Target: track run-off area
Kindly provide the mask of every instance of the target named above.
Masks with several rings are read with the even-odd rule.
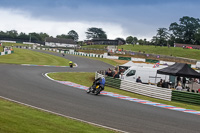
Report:
[[[71,60],[79,66],[74,68],[64,67],[31,66],[4,64],[0,64],[0,71],[1,75],[0,80],[0,96],[32,106],[60,114],[66,116],[108,127],[122,131],[127,132],[162,133],[174,133],[178,132],[185,133],[200,133],[200,116],[194,114],[162,108],[157,107],[146,104],[124,100],[102,94],[98,96],[90,94],[86,94],[85,89],[78,89],[72,86],[67,86],[51,80],[44,75],[45,73],[56,72],[94,72],[98,70],[105,70],[112,66],[103,62],[82,57],[69,55],[66,55],[64,58]],[[37,50],[37,51],[54,55],[62,57],[62,55],[58,53]]]

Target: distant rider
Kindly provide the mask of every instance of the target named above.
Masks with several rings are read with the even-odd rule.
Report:
[[[69,64],[70,68],[73,68],[73,62],[71,61],[69,61]]]

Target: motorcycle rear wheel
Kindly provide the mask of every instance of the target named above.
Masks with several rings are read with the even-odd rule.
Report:
[[[101,87],[100,87],[96,89],[94,93],[96,95],[100,94],[100,93],[102,89]]]

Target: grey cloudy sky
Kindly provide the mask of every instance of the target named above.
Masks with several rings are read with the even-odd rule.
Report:
[[[109,39],[114,39],[118,37],[126,38],[128,36],[135,36],[142,39],[147,38],[145,39],[149,40],[156,34],[156,30],[163,27],[168,28],[172,22],[178,22],[181,17],[186,16],[200,18],[199,10],[200,8],[200,0],[132,0],[0,0],[0,31],[15,30],[26,33],[33,32],[43,32],[47,33],[52,36],[63,34],[67,34],[71,30],[75,30],[79,35],[79,40],[83,40],[87,38],[85,34],[88,28],[93,27],[102,28],[107,34]]]

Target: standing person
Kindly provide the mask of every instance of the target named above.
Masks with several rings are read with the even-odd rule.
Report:
[[[142,81],[140,77],[140,75],[136,80],[137,83],[142,83]]]
[[[119,78],[119,74],[117,70],[117,68],[115,68],[113,76],[113,78]]]
[[[183,87],[185,90],[186,79],[184,76],[182,80]]]
[[[178,76],[177,79],[177,87],[178,85],[181,80],[180,76]]]
[[[125,70],[124,68],[121,68],[119,72],[119,74],[122,80],[123,78],[124,80],[123,74]]]
[[[176,88],[176,90],[182,91],[181,90],[183,89],[181,85],[181,84],[180,82]]]
[[[169,88],[169,83],[164,80],[163,79],[162,87],[165,88]]]
[[[112,71],[110,67],[106,73],[106,75],[112,77]]]
[[[162,87],[162,84],[163,82],[161,78],[160,80],[157,84],[158,87]]]

